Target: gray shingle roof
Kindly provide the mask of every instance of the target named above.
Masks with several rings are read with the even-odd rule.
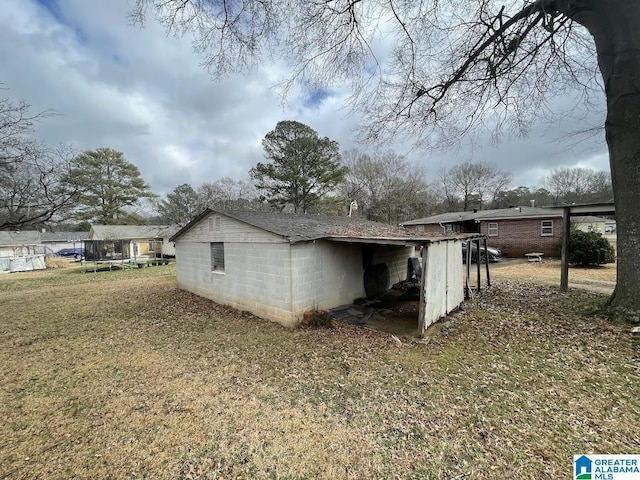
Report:
[[[523,206],[513,208],[482,210],[476,212],[470,211],[445,213],[405,222],[401,225],[423,225],[428,224],[451,223],[475,220],[517,219],[547,217],[562,217],[562,212],[557,210],[544,208],[530,207]]]
[[[222,214],[286,238],[292,243],[330,237],[355,237],[378,238],[382,237],[403,238],[411,236],[405,229],[356,217],[294,214],[288,214],[273,212],[241,211],[218,211]]]
[[[40,232],[36,231],[0,231],[0,245],[9,246],[33,245],[37,245],[41,244],[40,237]]]
[[[589,216],[591,215],[587,216],[578,216],[572,217],[571,222],[574,223],[603,223],[608,221],[608,220],[602,217],[594,216]]]
[[[88,238],[89,232],[42,232],[40,235],[41,240],[44,242],[67,242],[79,240],[83,240]]]
[[[471,211],[464,211],[462,212],[451,212],[439,214],[424,218],[408,221],[401,224],[404,225],[412,225],[431,224],[446,223],[459,222],[471,220],[475,219],[475,213]]]
[[[122,239],[124,240],[150,238],[166,238],[171,236],[177,232],[180,227],[172,225],[144,225],[140,226],[136,225],[92,225],[90,233],[92,234],[91,239],[98,240],[111,239]]]
[[[356,217],[292,214],[270,212],[217,210],[207,209],[174,235],[170,241],[174,241],[195,225],[211,214],[217,213],[223,215],[283,237],[292,243],[327,238],[341,239],[339,238],[368,239],[372,240],[379,239],[415,240],[432,240],[434,236],[422,237],[399,226],[393,226]]]

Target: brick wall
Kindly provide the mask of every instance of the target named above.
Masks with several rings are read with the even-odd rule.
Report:
[[[560,253],[560,247],[562,240],[562,218],[550,218],[524,219],[485,221],[481,221],[481,234],[488,235],[489,223],[498,223],[498,236],[487,236],[488,245],[502,250],[503,254],[508,257],[522,257],[525,253],[536,252],[542,252],[546,256],[558,257]],[[541,234],[543,220],[553,222],[553,235],[545,236]]]
[[[488,246],[502,249],[504,255],[510,257],[522,257],[525,253],[536,252],[542,252],[546,256],[558,257],[560,253],[560,247],[562,240],[562,218],[558,217],[549,217],[551,218],[519,219],[484,221],[480,222],[480,234],[488,235],[488,223],[498,223],[498,236],[488,236]],[[419,229],[414,225],[404,227],[410,231],[426,235],[443,235],[443,228],[437,224],[428,224]],[[553,222],[553,235],[547,236],[542,236],[541,231],[542,220]]]

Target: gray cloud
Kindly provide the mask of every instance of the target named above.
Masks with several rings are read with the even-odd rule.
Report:
[[[348,91],[328,90],[317,97],[318,104],[295,90],[284,105],[272,85],[286,73],[284,66],[270,65],[244,76],[236,75],[214,82],[200,64],[200,59],[192,51],[189,38],[167,37],[159,25],[151,22],[143,29],[131,26],[126,17],[129,6],[128,0],[113,0],[106,2],[79,0],[59,0],[54,12],[33,0],[7,0],[0,21],[0,79],[9,90],[3,93],[15,99],[23,98],[31,103],[34,112],[52,108],[59,114],[38,124],[38,136],[49,143],[72,143],[82,150],[108,146],[122,151],[139,168],[156,193],[165,193],[182,183],[197,185],[224,177],[244,178],[250,168],[263,158],[261,139],[283,118],[307,123],[320,134],[337,140],[343,149],[365,147],[356,143],[354,131],[359,118],[345,107]],[[394,149],[417,162],[426,163],[431,175],[440,167],[468,161],[493,161],[501,168],[512,172],[515,185],[534,186],[551,168],[581,166],[599,169],[609,169],[603,133],[573,146],[570,138],[562,143],[556,138],[585,124],[597,124],[602,114],[596,111],[584,110],[552,129],[543,121],[533,127],[528,139],[508,139],[494,146],[488,135],[451,151],[427,152],[412,150],[407,143],[391,143],[385,147]]]

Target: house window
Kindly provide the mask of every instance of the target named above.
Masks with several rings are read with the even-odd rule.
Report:
[[[211,254],[211,265],[212,271],[220,272],[224,272],[225,270],[224,247],[224,243],[220,242],[213,242],[210,244]]]
[[[498,236],[498,223],[488,223],[488,235],[491,236]]]
[[[417,225],[416,230],[418,232],[424,232],[424,225]]]
[[[148,242],[148,251],[150,252],[154,252],[155,250],[155,240],[151,239],[149,239]]]
[[[553,221],[551,220],[543,220],[541,223],[541,236],[553,236],[554,232],[553,231]]]

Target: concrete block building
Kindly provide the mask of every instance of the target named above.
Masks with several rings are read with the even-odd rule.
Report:
[[[409,258],[417,255],[416,247],[429,241],[401,228],[357,218],[242,211],[219,211],[207,209],[170,239],[176,245],[177,275],[178,287],[226,305],[293,327],[301,321],[304,311],[311,309],[327,309],[350,303],[359,298],[377,295],[387,290],[391,284],[407,278]]]

